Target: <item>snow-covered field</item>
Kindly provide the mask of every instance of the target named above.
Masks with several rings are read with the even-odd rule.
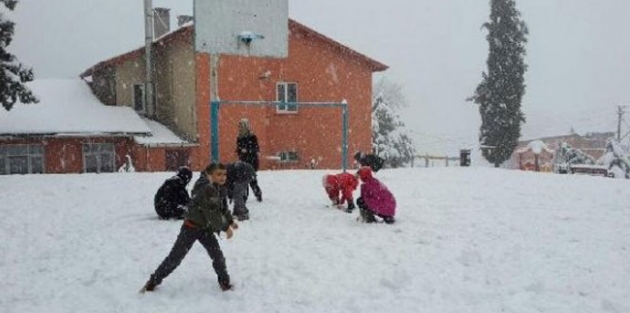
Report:
[[[220,292],[207,254],[197,243],[180,266],[154,293],[137,294],[147,278],[169,252],[182,222],[157,220],[151,204],[155,190],[172,173],[156,173],[0,176],[0,312],[37,312],[291,312],[475,312],[484,313],[507,312],[630,312],[630,181],[597,177],[560,175],[511,171],[494,168],[450,168],[383,170],[376,175],[392,189],[399,203],[397,225],[356,223],[357,213],[349,214],[326,207],[327,200],[320,183],[324,171],[292,171],[260,172],[260,179],[265,198],[263,203],[250,202],[251,220],[242,223],[233,239],[220,241],[235,288],[232,292]]]

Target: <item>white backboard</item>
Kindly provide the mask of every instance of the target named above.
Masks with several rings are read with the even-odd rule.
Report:
[[[194,0],[194,11],[195,47],[196,51],[214,54],[221,54],[268,57],[288,57],[288,0]]]

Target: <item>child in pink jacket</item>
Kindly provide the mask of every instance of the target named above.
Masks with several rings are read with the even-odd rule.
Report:
[[[372,223],[376,222],[375,215],[383,219],[384,223],[391,224],[395,222],[394,216],[396,211],[396,201],[393,195],[384,184],[377,179],[373,177],[371,167],[365,166],[359,169],[357,174],[363,183],[360,189],[360,196],[357,200],[357,206],[359,207],[362,220],[367,223]]]

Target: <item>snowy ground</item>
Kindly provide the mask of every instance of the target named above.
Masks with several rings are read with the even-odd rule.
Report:
[[[327,202],[320,181],[325,171],[293,171],[261,172],[260,179],[265,198],[264,203],[250,203],[251,220],[243,223],[232,240],[220,240],[236,290],[221,293],[206,253],[197,243],[180,266],[155,292],[141,295],[137,292],[170,249],[182,222],[157,220],[151,205],[154,192],[169,173],[0,176],[0,238],[0,312],[292,312],[485,312],[630,312],[630,181],[596,177],[544,174],[496,169],[457,167],[379,171],[378,175],[394,192],[400,205],[397,225],[356,223],[357,212],[350,215],[324,206]]]

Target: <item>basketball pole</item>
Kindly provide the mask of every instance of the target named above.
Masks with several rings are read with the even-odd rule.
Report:
[[[210,112],[211,116],[211,158],[212,162],[219,162],[219,146],[218,148],[219,136],[218,118],[219,110],[220,100],[218,92],[218,73],[219,59],[220,57],[218,53],[215,53],[210,55],[209,65],[211,74],[210,77],[211,91],[210,89],[211,97],[210,104],[211,108]]]

